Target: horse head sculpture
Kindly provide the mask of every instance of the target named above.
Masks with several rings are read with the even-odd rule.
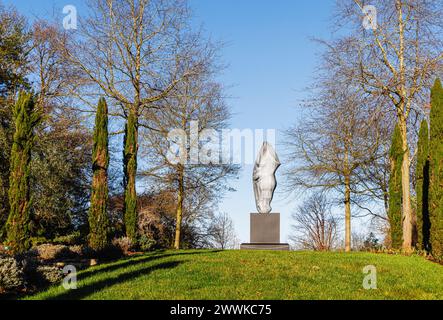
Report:
[[[272,210],[271,204],[277,184],[275,174],[281,164],[277,155],[273,147],[267,142],[265,142],[260,151],[254,167],[253,176],[253,182],[256,204],[258,212],[262,214],[269,214]]]

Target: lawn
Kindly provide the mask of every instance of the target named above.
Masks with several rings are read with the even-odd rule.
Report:
[[[177,299],[256,300],[293,299],[297,300],[316,299],[443,299],[443,267],[416,256],[411,257],[363,253],[345,254],[341,253],[278,252],[231,251],[165,251],[138,256],[98,266],[78,273],[78,289],[67,291],[61,286],[55,286],[28,299],[160,299],[173,300]],[[369,264],[377,267],[377,290],[364,290],[363,285],[363,268]]]

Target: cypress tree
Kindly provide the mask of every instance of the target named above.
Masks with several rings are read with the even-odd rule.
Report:
[[[392,248],[401,248],[402,244],[402,181],[401,174],[403,158],[402,142],[400,129],[397,124],[394,130],[390,152],[390,156],[391,168],[389,184],[389,205],[388,216],[390,224],[390,229]]]
[[[20,92],[16,103],[13,109],[13,115],[15,126],[15,130],[10,160],[10,180],[8,193],[10,208],[9,216],[6,224],[7,240],[8,245],[14,253],[21,253],[29,249],[30,245],[30,232],[29,228],[31,204],[30,193],[30,175],[31,151],[35,137],[34,133],[34,129],[41,119],[40,114],[35,108],[35,103],[31,93]]]
[[[133,243],[137,243],[137,204],[136,181],[137,166],[138,136],[138,121],[136,111],[130,110],[125,127],[124,148],[123,160],[124,162],[124,186],[125,190],[124,209],[124,215],[126,232],[126,236],[131,239]]]
[[[431,240],[432,252],[435,257],[439,258],[443,258],[443,89],[440,80],[437,79],[431,93],[431,113],[430,117],[431,121],[430,138],[430,208],[431,230]]]
[[[107,215],[108,199],[108,171],[109,161],[108,138],[108,108],[105,99],[101,98],[98,104],[95,121],[93,155],[93,171],[92,188],[89,215],[89,246],[96,251],[104,249],[108,243],[109,220]]]
[[[430,247],[429,239],[430,235],[429,204],[429,168],[430,164],[429,159],[429,132],[427,120],[423,120],[420,128],[417,152],[416,183],[417,207],[417,248],[429,251]]]

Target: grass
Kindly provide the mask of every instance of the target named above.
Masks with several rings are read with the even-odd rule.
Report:
[[[66,291],[61,285],[52,287],[26,299],[112,299],[117,300],[140,299],[157,300],[195,299],[234,300],[303,300],[332,299],[336,300],[349,299],[443,299],[443,267],[416,256],[411,257],[363,253],[344,254],[340,253],[284,252],[227,251],[165,251],[138,256],[99,266],[78,273],[78,289]],[[364,290],[363,285],[363,268],[369,264],[377,267],[377,290]]]

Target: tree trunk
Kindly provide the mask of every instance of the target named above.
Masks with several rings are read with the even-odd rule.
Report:
[[[403,250],[407,253],[411,253],[413,245],[413,238],[414,222],[412,208],[411,204],[410,189],[410,158],[408,145],[407,138],[407,127],[406,120],[402,115],[399,119],[399,123],[401,134],[403,149],[402,176],[402,214],[403,236]]]
[[[351,196],[350,177],[346,175],[345,180],[345,251],[347,252],[351,252],[352,247],[351,246]]]
[[[410,158],[407,137],[407,116],[409,112],[406,103],[407,92],[406,89],[406,77],[405,54],[406,45],[405,42],[405,23],[403,15],[403,7],[406,5],[400,0],[396,0],[396,8],[398,16],[399,50],[399,65],[401,100],[400,104],[397,106],[399,125],[400,129],[404,155],[402,165],[402,205],[403,237],[403,248],[404,252],[409,253],[412,251],[413,243],[413,238],[414,222],[411,203],[410,190]]]
[[[138,116],[136,111],[131,108],[128,117],[125,130],[124,149],[124,181],[125,193],[124,210],[126,234],[135,244],[137,240],[137,199],[136,184],[137,164],[138,142]]]
[[[184,169],[180,164],[178,171],[178,185],[179,183],[178,192],[177,202],[176,219],[176,225],[175,242],[174,247],[177,251],[178,250],[180,249],[181,237],[181,228],[183,216],[183,212],[184,190]]]

